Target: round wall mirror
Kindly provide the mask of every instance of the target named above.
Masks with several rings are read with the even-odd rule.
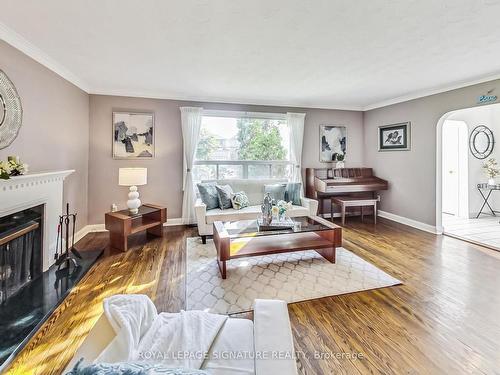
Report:
[[[14,85],[3,71],[0,69],[0,150],[10,145],[17,136],[22,123],[22,107],[20,98]]]
[[[488,127],[483,125],[479,125],[473,129],[470,135],[469,142],[469,146],[470,150],[474,157],[478,159],[484,159],[490,155],[493,150],[494,144],[494,137],[492,131]]]

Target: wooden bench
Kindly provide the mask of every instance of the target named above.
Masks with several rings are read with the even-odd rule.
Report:
[[[333,212],[333,208],[334,204],[340,206],[341,210],[342,225],[346,224],[345,223],[345,217],[346,207],[360,207],[361,211],[361,220],[363,220],[363,207],[368,206],[373,206],[374,223],[376,224],[377,220],[377,203],[379,200],[379,198],[372,198],[341,196],[339,197],[331,197],[331,212]],[[333,221],[333,214],[332,219]]]

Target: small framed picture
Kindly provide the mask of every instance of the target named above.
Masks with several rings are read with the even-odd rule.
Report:
[[[378,129],[378,133],[379,151],[401,151],[410,150],[411,146],[411,122],[404,122],[395,124],[380,126]]]
[[[339,162],[345,160],[346,152],[347,130],[345,126],[325,125],[320,125],[320,133],[319,137],[320,147],[320,162]]]
[[[113,112],[113,142],[112,153],[114,159],[153,159],[155,150],[154,137],[154,113],[126,112]]]

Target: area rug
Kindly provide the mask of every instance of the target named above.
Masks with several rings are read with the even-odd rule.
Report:
[[[253,301],[257,298],[268,299],[280,299],[289,303],[391,286],[401,284],[399,280],[391,276],[344,248],[337,248],[335,264],[330,263],[314,250],[235,259],[227,262],[227,279],[222,280],[216,260],[216,250],[212,240],[204,246],[198,237],[187,238],[187,257],[186,310],[203,310],[215,313],[230,314],[252,310]]]

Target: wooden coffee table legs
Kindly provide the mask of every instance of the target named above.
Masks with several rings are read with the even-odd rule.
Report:
[[[230,253],[230,239],[227,232],[224,228],[222,222],[214,222],[213,240],[217,251],[217,261],[220,272],[223,279],[226,279],[226,260],[229,259]]]
[[[221,275],[222,279],[226,279],[227,278],[226,267],[226,260],[222,261],[218,259],[217,260],[217,261]]]
[[[316,234],[332,244],[332,248],[315,249],[321,255],[327,260],[332,263],[335,263],[336,259],[336,247],[341,246],[342,242],[341,237],[342,239],[342,234],[341,229],[338,228],[326,231],[322,231],[316,232]]]
[[[336,259],[336,248],[334,247],[331,248],[317,249],[314,250],[318,253],[324,258],[330,262],[331,263],[335,263]]]

